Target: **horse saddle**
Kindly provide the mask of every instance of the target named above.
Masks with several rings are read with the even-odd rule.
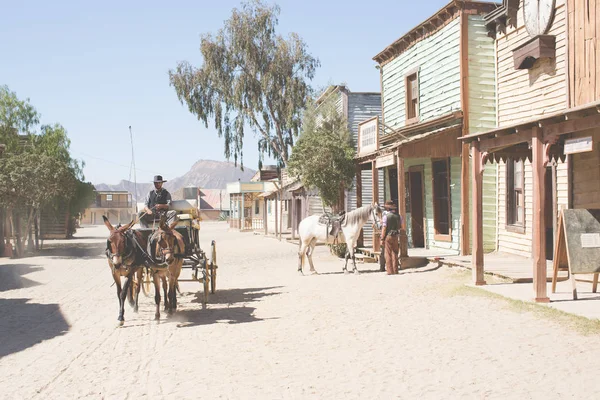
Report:
[[[334,237],[337,237],[341,229],[341,226],[345,219],[345,211],[343,211],[338,214],[326,213],[320,216],[319,220],[319,224],[326,225],[327,227],[328,234]]]

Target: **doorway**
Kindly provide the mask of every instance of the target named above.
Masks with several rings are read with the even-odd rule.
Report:
[[[393,202],[398,206],[399,206],[398,190],[398,177],[397,168],[395,167],[390,167],[389,169],[388,167],[389,189],[390,187],[389,199]]]
[[[544,178],[545,182],[544,191],[544,222],[545,232],[546,254],[546,260],[553,260],[554,250],[554,239],[555,227],[557,223],[557,203],[556,170],[556,165],[553,165],[546,168]]]
[[[408,189],[410,201],[411,225],[411,236],[414,249],[415,248],[425,248],[425,235],[423,223],[424,219],[424,166],[419,166],[417,167],[410,167],[408,174]]]

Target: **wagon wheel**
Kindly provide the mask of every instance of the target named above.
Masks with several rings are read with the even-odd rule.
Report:
[[[211,293],[214,294],[216,289],[217,267],[216,245],[214,239],[211,244],[211,257],[210,266],[211,274],[210,279],[211,289]]]
[[[209,282],[210,278],[209,271],[210,266],[206,259],[204,259],[204,267],[203,288],[203,305],[206,305],[208,301],[209,291]]]
[[[150,297],[151,296],[150,291],[151,286],[153,282],[152,281],[149,271],[147,267],[143,267],[142,272],[143,270],[142,277],[142,284],[141,282],[143,292],[146,297]]]

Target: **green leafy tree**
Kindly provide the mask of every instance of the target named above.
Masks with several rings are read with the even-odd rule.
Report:
[[[302,131],[291,156],[289,164],[290,175],[300,178],[305,186],[318,189],[320,195],[324,203],[335,211],[340,211],[343,207],[340,201],[343,189],[351,189],[355,170],[353,157],[355,152],[346,118],[337,111],[333,98],[328,98],[318,105],[314,102],[309,102],[304,113]]]
[[[170,84],[174,87],[180,101],[186,104],[191,112],[208,127],[208,120],[212,118],[219,137],[224,137],[224,154],[229,159],[232,155],[237,165],[238,158],[243,168],[243,142],[247,125],[259,136],[258,145],[261,162],[265,154],[275,157],[282,166],[287,165],[291,148],[299,132],[301,121],[301,114],[311,90],[307,81],[313,78],[320,61],[308,54],[306,43],[294,32],[285,38],[275,33],[280,9],[277,5],[268,6],[257,0],[242,4],[242,10],[234,9],[230,18],[216,35],[206,34],[202,35],[200,48],[204,63],[199,69],[186,62],[180,62],[175,69],[169,72]]]
[[[18,134],[32,134],[34,128],[39,122],[40,115],[34,107],[30,104],[29,99],[21,100],[17,97],[16,93],[9,90],[8,85],[0,86],[0,143],[6,145],[6,152],[13,152],[22,151],[22,146],[19,146],[18,139]]]

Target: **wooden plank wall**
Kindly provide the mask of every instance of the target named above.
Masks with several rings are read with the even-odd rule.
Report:
[[[573,183],[572,181],[573,199],[573,208],[578,208],[595,209],[600,208],[600,148],[598,145],[600,142],[600,129],[596,129],[591,131],[585,131],[578,134],[574,137],[582,137],[591,136],[594,144],[594,148],[592,152],[579,153],[572,155]]]
[[[598,37],[600,33],[600,0],[567,0],[568,5],[569,55],[569,80],[570,106],[574,107],[595,101],[600,100],[600,41]]]
[[[525,206],[525,233],[521,233],[511,232],[506,229],[506,166],[504,162],[498,163],[498,250],[505,252],[530,258],[532,253],[532,245],[533,207],[532,203],[533,187],[533,177],[531,164],[527,159],[524,164],[525,171],[525,192],[524,196]],[[559,162],[557,165],[557,211],[563,208],[568,208],[569,201],[568,188],[568,162]]]
[[[497,40],[498,62],[497,68],[498,96],[498,126],[504,126],[565,109],[567,104],[566,63],[566,0],[557,0],[555,17],[549,35],[556,35],[556,58],[538,60],[530,70],[518,70],[514,69],[513,50],[530,39],[523,21],[523,0],[520,0],[517,16],[517,28],[508,27],[505,35],[499,36]]]
[[[405,125],[405,73],[414,68],[420,66],[419,81],[420,96],[419,100],[420,121],[431,119],[461,108],[460,95],[460,28],[458,17],[438,32],[422,40],[406,51],[382,67],[383,105],[384,118],[386,125],[396,129]]]
[[[494,40],[488,36],[483,17],[478,15],[469,15],[468,19],[469,71],[469,134],[486,131],[496,127],[496,109],[495,44]],[[496,230],[497,220],[497,199],[496,164],[487,164],[484,169],[483,180],[483,218],[484,252],[495,251],[497,246]],[[472,215],[472,202],[469,201],[470,215]],[[471,231],[469,237],[471,244],[473,236]],[[471,184],[468,192],[472,191]]]

